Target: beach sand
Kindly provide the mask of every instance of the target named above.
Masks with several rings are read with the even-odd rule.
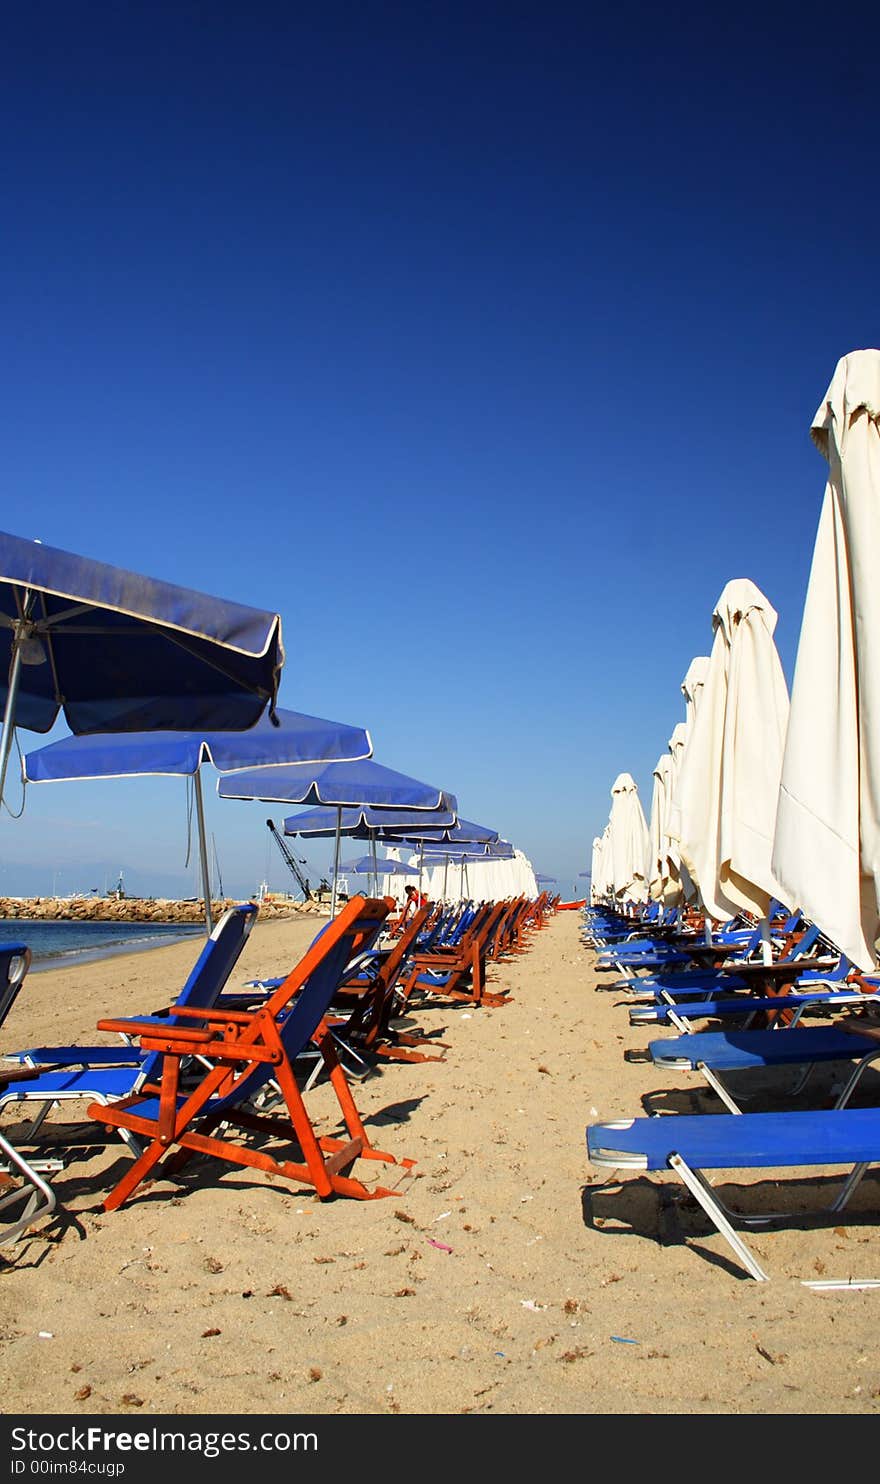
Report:
[[[665,1107],[720,1109],[695,1076],[671,1077],[623,1054],[643,1049],[649,1036],[630,1027],[618,994],[597,991],[592,955],[579,943],[580,913],[562,912],[531,938],[528,953],[491,967],[490,988],[509,987],[510,1003],[500,1008],[432,1007],[415,1015],[421,1026],[442,1027],[449,1049],[442,1064],[387,1064],[353,1091],[373,1141],[416,1164],[412,1172],[371,1164],[364,1178],[397,1184],[389,1200],[320,1202],[307,1188],[201,1161],[183,1181],[158,1180],[119,1211],[105,1213],[99,1203],[129,1159],[118,1140],[74,1152],[54,1183],[65,1213],[10,1249],[0,1272],[0,1340],[6,1414],[297,1414],[871,1413],[880,1409],[880,1290],[812,1291],[800,1279],[880,1277],[876,1178],[869,1175],[844,1217],[749,1234],[748,1241],[772,1277],[765,1285],[747,1278],[693,1203],[671,1199],[681,1188],[673,1176],[622,1175],[620,1183],[587,1165],[584,1133],[587,1122],[642,1113],[641,1097],[654,1090]],[[149,1011],[171,998],[195,960],[191,943],[30,976],[2,1031],[5,1048],[95,1039],[98,1016]],[[236,981],[287,971],[316,930],[308,921],[258,922],[236,971]],[[325,1083],[307,1096],[321,1132],[337,1127],[336,1103]],[[787,1199],[763,1181],[771,1205]]]

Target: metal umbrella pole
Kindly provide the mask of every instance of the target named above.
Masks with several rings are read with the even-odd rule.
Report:
[[[22,653],[23,627],[27,625],[36,595],[28,590],[24,598],[22,619],[14,625],[13,656],[9,677],[8,689],[3,721],[2,742],[0,746],[0,803],[3,799],[6,776],[15,728],[15,713],[23,660]]]
[[[337,819],[335,837],[333,878],[331,892],[331,919],[336,916],[337,889],[339,866],[341,831],[342,807],[337,806]]]
[[[214,927],[211,903],[211,889],[206,842],[206,834],[200,774],[200,770],[196,769],[193,779],[197,818],[203,894],[205,906],[205,920],[207,936],[210,937]]]

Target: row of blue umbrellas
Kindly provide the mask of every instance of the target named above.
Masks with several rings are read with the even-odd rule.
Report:
[[[62,713],[73,735],[24,756],[24,782],[174,774],[193,780],[207,929],[213,928],[200,770],[208,763],[219,773],[218,792],[222,797],[313,805],[312,816],[285,820],[285,834],[335,834],[334,900],[342,834],[370,840],[373,854],[378,840],[429,851],[497,848],[498,832],[459,819],[455,795],[376,763],[368,730],[276,707],[279,679],[284,660],[280,615],[249,609],[0,532],[0,666],[6,657],[7,681],[0,694],[4,709],[0,764],[0,802],[15,726],[47,732]]]

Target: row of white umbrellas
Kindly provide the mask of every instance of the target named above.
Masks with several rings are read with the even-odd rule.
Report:
[[[621,773],[612,787],[612,807],[604,834],[593,841],[593,899],[692,901],[719,923],[743,911],[764,919],[773,899],[802,912],[856,965],[868,972],[877,966],[880,929],[880,590],[880,350],[857,350],[840,360],[810,430],[829,467],[802,621],[791,698],[773,638],[778,615],[765,595],[747,578],[727,582],[712,613],[712,652],[693,660],[682,683],[687,715],[676,727],[655,769],[650,824],[646,821],[632,775]]]
[[[451,854],[449,861],[427,865],[416,852],[392,851],[412,868],[423,867],[422,888],[429,898],[448,902],[468,900],[481,901],[501,901],[512,897],[525,896],[534,899],[540,894],[532,863],[522,850],[515,847],[509,859],[479,858],[465,859]],[[400,895],[401,878],[392,871],[392,859],[378,862],[387,872],[383,880],[381,894]]]

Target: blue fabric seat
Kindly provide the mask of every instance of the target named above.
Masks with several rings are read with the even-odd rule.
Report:
[[[654,1065],[661,1069],[700,1073],[732,1112],[741,1113],[742,1093],[734,1094],[721,1075],[797,1067],[801,1069],[797,1084],[787,1092],[789,1097],[802,1091],[813,1068],[820,1063],[852,1062],[856,1063],[837,1100],[837,1106],[845,1106],[864,1070],[880,1056],[880,1042],[871,1035],[859,1034],[856,1020],[846,1022],[847,1027],[821,1024],[770,1029],[704,1031],[651,1041],[648,1050]]]
[[[16,1146],[30,1147],[52,1108],[63,1102],[88,1101],[105,1106],[131,1095],[158,1070],[161,1060],[157,1052],[143,1052],[132,1046],[108,1047],[72,1046],[30,1049],[11,1054],[10,1058],[36,1073],[22,1081],[12,1080],[0,1089],[0,1112],[11,1104],[35,1105],[33,1120],[15,1141]],[[145,1016],[132,1021],[132,1025],[170,1027],[180,1022],[179,1009],[210,1006],[217,1000],[244,947],[259,910],[252,902],[234,906],[225,912],[206,941],[193,968],[167,1015]],[[140,1142],[127,1130],[119,1130],[135,1157],[140,1153]],[[34,1065],[39,1057],[43,1065]]]

